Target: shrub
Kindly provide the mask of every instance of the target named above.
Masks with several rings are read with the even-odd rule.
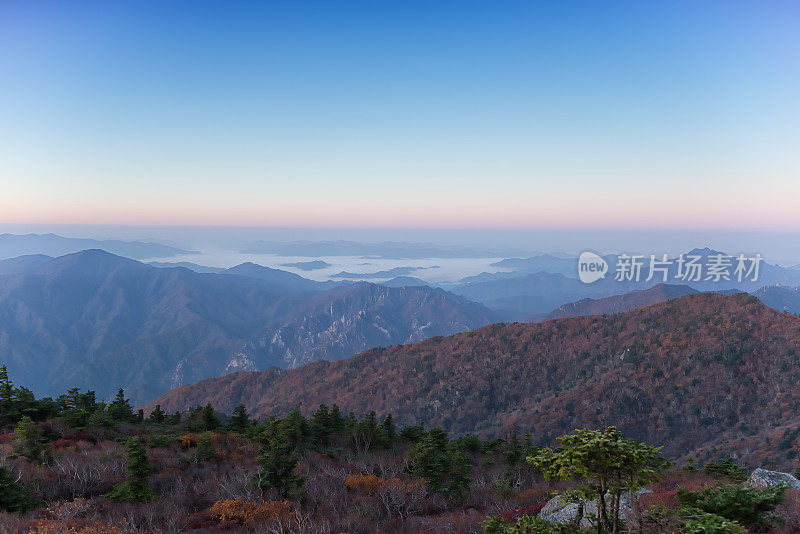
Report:
[[[480,524],[487,534],[577,534],[581,530],[575,526],[552,523],[531,515],[526,515],[518,518],[512,525],[507,519],[500,517],[491,517]]]
[[[715,514],[740,523],[748,527],[760,527],[765,525],[764,514],[773,510],[785,499],[787,486],[779,486],[763,489],[759,489],[733,484],[724,486],[709,487],[697,492],[679,488],[677,494],[678,501],[685,507],[695,508],[711,514]]]
[[[679,513],[685,520],[681,528],[681,532],[685,534],[741,534],[747,530],[738,523],[715,514],[703,512],[702,510],[688,508],[679,510]]]
[[[746,468],[738,464],[729,456],[725,456],[715,461],[709,462],[704,466],[703,470],[705,473],[710,475],[724,477],[735,482],[744,482],[748,477],[748,472]]]
[[[190,448],[196,446],[197,442],[198,436],[194,434],[184,434],[179,437],[179,440],[183,448]]]
[[[549,501],[552,497],[552,491],[547,488],[530,488],[520,492],[517,496],[516,499],[519,504],[525,506],[529,506],[543,504]]]
[[[96,522],[79,526],[68,526],[61,522],[42,521],[30,527],[27,534],[119,534],[125,531],[123,528],[107,523]]]
[[[179,439],[175,435],[171,434],[157,433],[149,436],[148,441],[148,446],[152,448],[168,448],[175,444],[179,443]]]
[[[366,494],[371,495],[376,493],[385,486],[386,482],[385,480],[374,475],[348,475],[344,482],[345,486],[350,490],[357,491]]]
[[[740,524],[715,514],[708,513],[700,509],[688,507],[682,507],[678,509],[672,509],[659,505],[652,506],[644,513],[643,522],[646,532],[706,534],[740,534],[746,531]]]
[[[215,502],[210,509],[210,515],[220,521],[232,521],[244,525],[252,525],[276,519],[289,519],[293,516],[292,505],[291,501],[247,501],[241,498],[225,500]]]

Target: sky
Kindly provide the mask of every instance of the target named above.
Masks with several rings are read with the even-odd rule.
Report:
[[[747,232],[800,231],[800,3],[792,1],[558,2],[389,1],[337,2],[151,1],[81,2],[5,0],[0,3],[0,225],[180,225],[517,229],[614,229]]]

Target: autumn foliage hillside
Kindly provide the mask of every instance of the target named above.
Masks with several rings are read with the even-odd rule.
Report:
[[[283,414],[296,407],[308,413],[322,403],[339,405],[343,411],[393,413],[403,425],[424,422],[457,433],[477,432],[497,436],[514,425],[542,444],[576,428],[616,425],[628,435],[665,446],[664,452],[673,457],[700,451],[710,455],[729,438],[777,434],[800,425],[800,318],[765,307],[755,298],[745,294],[728,296],[700,293],[618,315],[577,317],[534,324],[497,324],[445,338],[434,338],[412,345],[372,349],[353,358],[337,362],[319,362],[288,371],[273,369],[264,372],[238,373],[177,388],[153,402],[170,412],[208,403],[228,414],[241,401],[256,415]],[[793,464],[797,443],[781,450],[778,464]],[[741,452],[744,456],[766,446],[750,444]],[[778,442],[765,445],[778,450]]]

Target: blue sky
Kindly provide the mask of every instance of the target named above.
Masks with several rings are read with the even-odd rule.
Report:
[[[800,149],[800,2],[49,2],[5,1],[0,12],[0,223],[22,223],[501,227],[800,229]]]

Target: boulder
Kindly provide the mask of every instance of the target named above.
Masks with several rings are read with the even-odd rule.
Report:
[[[788,473],[767,470],[759,468],[753,471],[746,483],[747,486],[758,488],[767,488],[776,486],[782,484],[786,484],[791,489],[800,490],[800,481],[794,476]]]
[[[567,524],[575,524],[577,520],[580,507],[579,503],[575,502],[567,502],[560,496],[556,496],[547,502],[538,515],[538,517],[552,523]],[[597,515],[597,504],[596,500],[586,501],[582,501],[584,510],[582,519],[579,526],[582,528],[590,528],[593,526],[586,517],[591,514]],[[631,520],[633,516],[633,511],[630,504],[630,493],[625,493],[621,496],[620,505],[620,516],[622,520],[627,522]],[[637,495],[652,493],[650,490],[642,489],[637,492]]]
[[[575,502],[567,502],[560,496],[556,496],[548,501],[539,513],[538,517],[552,523],[567,524],[573,524],[577,521],[579,510],[579,504]],[[585,506],[593,504],[596,510],[596,503],[583,501]],[[588,525],[587,519],[583,519],[580,526]],[[589,512],[584,507],[584,515]]]

